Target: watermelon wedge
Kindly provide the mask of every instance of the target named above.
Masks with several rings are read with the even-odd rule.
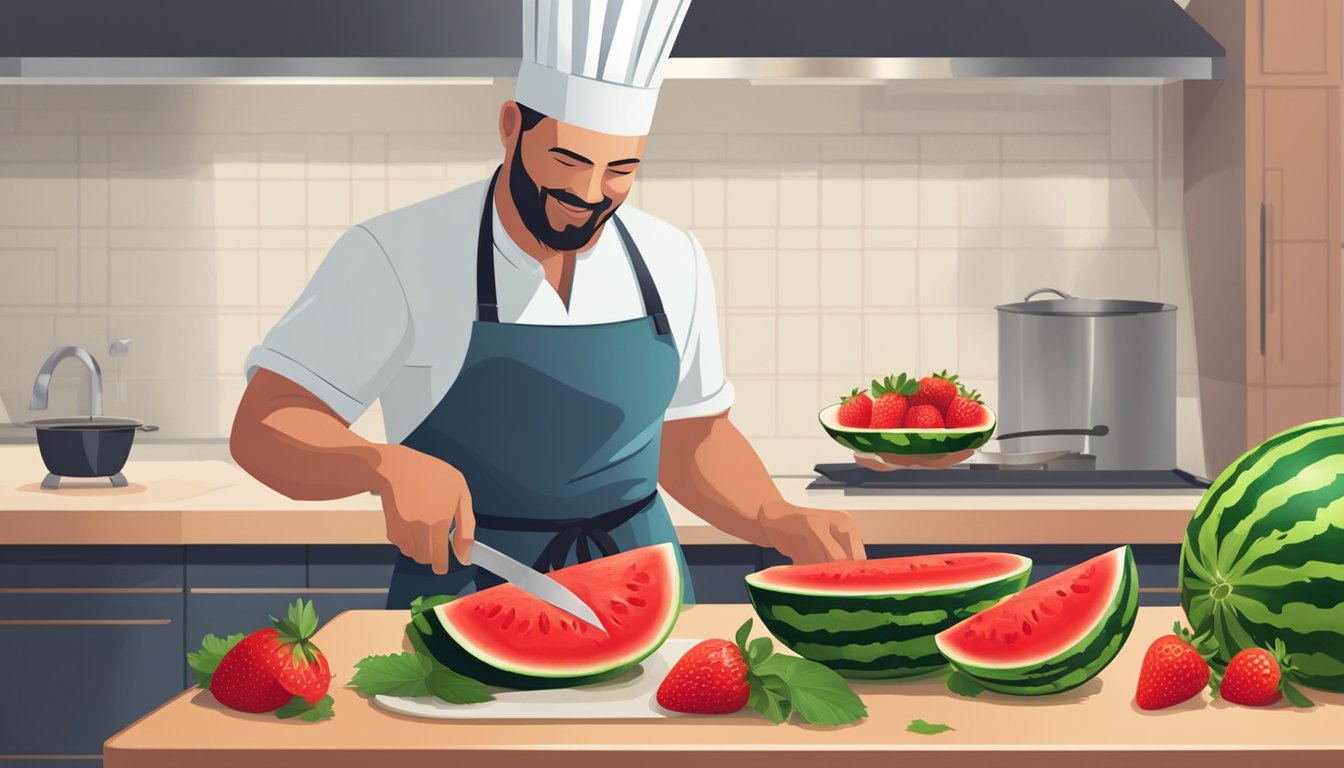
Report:
[[[454,599],[438,600],[412,624],[427,650],[444,666],[488,685],[520,689],[540,689],[579,686],[607,680],[629,670],[658,649],[669,636],[681,608],[682,582],[674,544],[668,543],[639,548],[551,572],[550,576],[570,589],[597,613],[607,635],[508,583]]]
[[[802,657],[818,662],[849,678],[902,678],[924,675],[947,665],[934,644],[934,634],[1022,589],[1030,576],[1031,560],[1018,555],[1003,553],[963,553],[770,567],[745,577],[751,602],[768,630],[784,645]]]
[[[936,635],[936,646],[956,669],[991,690],[1012,694],[1032,695],[1062,692],[1082,685],[1097,675],[1115,658],[1131,632],[1138,609],[1138,572],[1130,547],[1123,546],[1032,585],[1004,601]]]

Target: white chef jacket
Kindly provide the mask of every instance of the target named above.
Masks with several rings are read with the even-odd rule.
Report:
[[[354,422],[376,398],[381,400],[388,443],[401,442],[425,419],[451,387],[463,364],[476,315],[476,249],[481,210],[488,181],[481,181],[363,221],[341,234],[298,299],[246,358],[245,374],[249,380],[260,366],[302,385],[348,422]],[[713,284],[705,252],[692,234],[624,204],[617,212],[644,258],[660,294],[680,359],[679,380],[665,420],[717,415],[732,406],[735,391],[724,375]],[[614,226],[606,226],[595,245],[578,253],[568,309],[545,279],[544,269],[509,238],[495,213],[494,220],[496,286],[500,322],[555,326],[613,323],[646,315],[631,265]]]

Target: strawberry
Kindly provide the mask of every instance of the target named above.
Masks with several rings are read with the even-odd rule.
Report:
[[[872,407],[871,428],[899,428],[903,422],[908,406],[908,396],[918,391],[918,382],[907,378],[906,373],[901,373],[897,379],[887,375],[882,383],[872,380],[872,393],[876,398]]]
[[[748,667],[738,646],[727,640],[709,639],[696,644],[674,665],[657,690],[656,699],[660,706],[673,711],[698,714],[729,714],[739,711],[747,705],[751,688],[747,680]]]
[[[1197,640],[1177,622],[1172,629],[1174,633],[1160,637],[1150,645],[1142,662],[1137,686],[1136,701],[1139,707],[1146,710],[1156,710],[1176,705],[1197,696],[1209,683],[1210,669],[1207,661],[1214,653],[1204,636]]]
[[[910,397],[911,406],[927,404],[935,406],[941,414],[945,412],[950,402],[958,393],[957,376],[948,374],[945,369],[940,373],[921,378],[919,382],[919,391]]]
[[[693,714],[731,714],[749,706],[776,724],[784,722],[795,711],[806,723],[841,725],[866,717],[866,707],[837,673],[815,662],[798,657],[774,654],[770,638],[758,638],[747,643],[753,621],[749,620],[737,630],[735,642],[719,639],[705,640],[692,647],[673,666],[656,691],[656,702],[666,710]]]
[[[841,405],[837,413],[837,421],[841,426],[855,428],[868,428],[871,422],[873,403],[866,391],[861,391],[856,388],[849,397],[842,396]]]
[[[1229,702],[1251,706],[1265,706],[1275,703],[1285,697],[1296,706],[1309,707],[1313,704],[1290,684],[1289,679],[1295,669],[1292,665],[1281,640],[1276,640],[1273,652],[1263,648],[1246,648],[1234,655],[1215,685],[1216,694]]]
[[[944,419],[937,407],[931,404],[912,405],[906,414],[903,426],[909,429],[940,429],[945,427]]]
[[[286,619],[271,618],[273,626],[254,632],[248,636],[234,635],[222,641],[210,634],[205,638],[200,652],[188,655],[199,686],[210,690],[216,699],[226,707],[245,712],[274,712],[283,717],[297,716],[305,712],[330,714],[328,690],[332,675],[326,658],[310,639],[319,622],[311,602],[299,601],[290,606]]]
[[[977,392],[973,390],[969,392],[961,388],[960,393],[950,401],[945,411],[946,428],[954,429],[976,427],[985,423],[987,417],[979,396]]]

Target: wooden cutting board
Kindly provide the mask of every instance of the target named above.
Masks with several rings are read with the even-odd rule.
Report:
[[[662,709],[654,700],[657,688],[675,662],[701,640],[672,638],[668,640],[653,654],[633,669],[618,677],[595,685],[572,688],[532,691],[489,689],[495,697],[492,701],[466,705],[451,704],[434,697],[398,697],[379,695],[374,697],[375,703],[386,710],[408,716],[434,719],[549,720],[626,719],[643,719],[675,717],[679,714]]]

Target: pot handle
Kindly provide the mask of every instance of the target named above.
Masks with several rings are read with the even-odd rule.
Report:
[[[1042,436],[1077,435],[1088,436],[1104,436],[1109,434],[1109,426],[1100,424],[1087,429],[1046,429],[1015,432],[997,435],[994,439],[1001,440],[1027,437]]]
[[[1077,297],[1058,289],[1046,287],[1034,290],[1028,293],[1023,300],[1025,302],[1030,300],[1037,295],[1044,293],[1053,293],[1065,299],[1074,299]]]
[[[159,426],[147,425],[140,425],[137,429],[144,432],[153,432],[159,430]]]

